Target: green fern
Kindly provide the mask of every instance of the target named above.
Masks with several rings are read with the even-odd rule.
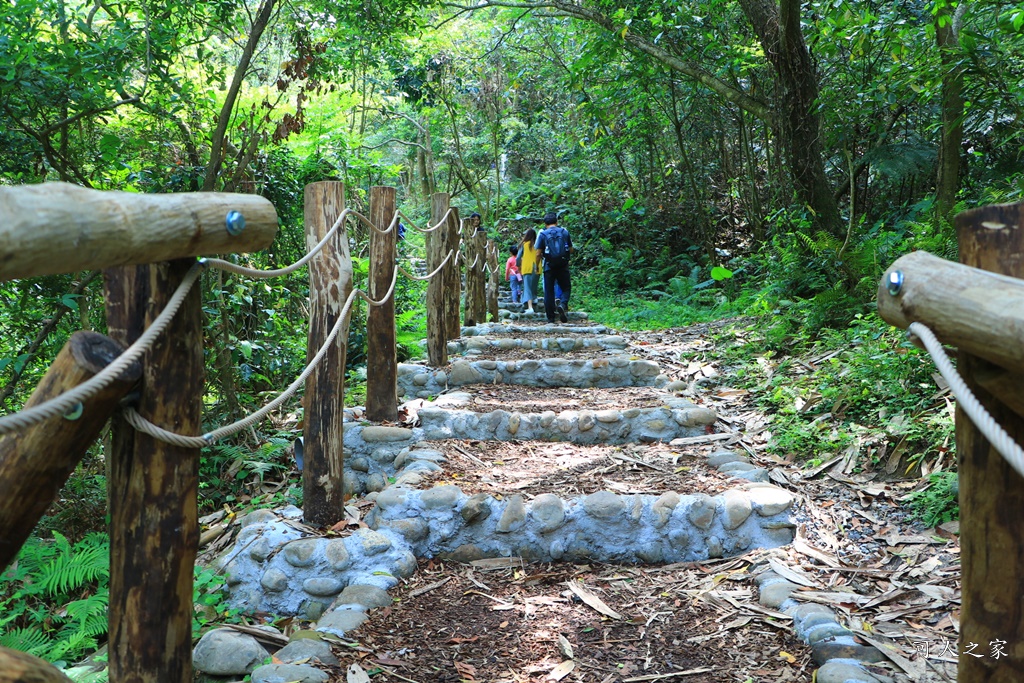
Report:
[[[105,546],[95,546],[87,545],[84,540],[73,548],[65,537],[58,532],[53,531],[59,554],[48,562],[41,570],[40,588],[48,595],[55,596],[75,591],[83,586],[97,581],[109,575],[109,548]]]
[[[21,627],[0,634],[0,647],[15,649],[39,656],[50,649],[50,639],[37,627]]]
[[[0,636],[0,646],[23,650],[52,662],[72,659],[96,648],[107,631],[109,563],[109,543],[104,534],[92,534],[73,545],[62,534],[55,532],[53,541],[32,538],[24,546],[15,562],[0,578],[0,626],[5,630]]]

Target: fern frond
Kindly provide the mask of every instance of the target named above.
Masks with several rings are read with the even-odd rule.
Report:
[[[32,627],[14,629],[0,634],[0,646],[25,652],[38,656],[49,649],[49,639],[40,629]]]
[[[70,620],[83,623],[87,622],[90,617],[97,616],[101,616],[106,619],[107,608],[109,604],[109,591],[105,589],[89,597],[79,600],[73,601],[64,606]]]
[[[96,582],[109,576],[109,550],[105,547],[87,547],[77,552],[68,547],[48,563],[40,570],[39,584],[42,591],[50,595],[66,594],[89,583]]]

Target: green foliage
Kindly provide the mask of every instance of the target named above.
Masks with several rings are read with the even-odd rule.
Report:
[[[209,568],[197,565],[194,569],[193,584],[193,599],[194,607],[192,625],[192,633],[195,640],[212,624],[217,623],[240,623],[240,610],[227,604],[228,595],[226,578]]]
[[[52,662],[69,661],[95,649],[107,630],[109,563],[109,542],[104,534],[90,534],[74,545],[58,532],[53,532],[53,541],[29,539],[10,568],[0,578],[0,642],[0,646],[23,650]]]
[[[912,493],[909,498],[909,506],[914,517],[930,528],[958,519],[960,511],[958,501],[959,484],[957,472],[942,471],[934,473],[929,476],[929,486],[923,490]]]
[[[796,363],[782,356],[777,363],[772,361],[773,354],[764,347],[770,336],[762,326],[751,331],[732,351],[742,385],[753,391],[759,403],[773,415],[771,449],[776,455],[803,460],[844,453],[852,447],[863,456],[859,466],[870,468],[879,464],[872,459],[898,447],[907,451],[910,464],[945,453],[952,441],[953,422],[938,394],[930,373],[935,372],[929,358],[907,342],[906,337],[871,314],[857,316],[848,329],[827,331],[812,344],[808,338],[795,350],[804,358],[825,360]]]

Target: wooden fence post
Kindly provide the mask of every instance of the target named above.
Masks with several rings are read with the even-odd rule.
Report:
[[[490,274],[487,286],[487,306],[490,322],[499,322],[499,284],[503,273],[498,269],[501,262],[499,249],[494,239],[487,241],[488,260],[487,262],[490,269]]]
[[[1024,650],[1020,645],[1024,632],[1024,514],[1024,479],[1005,462],[958,406],[956,414],[956,440],[959,465],[961,525],[962,600],[958,683],[973,683],[1024,680]],[[961,263],[1017,278],[1024,278],[1024,204],[985,207],[961,213],[955,218]],[[978,382],[978,376],[1006,372],[981,358],[960,351],[958,371],[987,410],[1018,444],[1024,444],[1024,419]]]
[[[427,340],[428,362],[431,367],[439,367],[447,364],[448,360],[447,350],[446,289],[448,282],[448,264],[441,271],[429,281],[426,298],[428,335]],[[426,234],[427,256],[427,272],[433,272],[443,261],[450,248],[449,243],[449,226],[445,215],[449,209],[449,195],[445,193],[435,193],[432,197],[430,223],[435,226],[445,217],[445,224]]]
[[[486,232],[477,229],[481,223],[479,217],[467,221],[467,262],[465,308],[465,325],[472,326],[485,322],[486,312],[486,286],[484,270],[487,258],[486,243]]]
[[[379,306],[369,306],[367,316],[367,369],[366,418],[373,421],[396,421],[398,416],[397,375],[397,355],[395,302],[393,294],[389,300]],[[396,191],[394,187],[375,186],[370,189],[370,219],[378,230],[370,230],[369,249],[370,265],[369,278],[369,297],[376,301],[381,300],[389,290],[395,274],[395,250],[397,227],[382,235],[379,230],[386,230],[390,226],[396,212]]]
[[[121,417],[114,418],[108,464],[111,558],[109,620],[109,678],[112,683],[132,682],[191,683],[193,676],[191,659],[193,603],[192,583],[199,536],[197,496],[199,449],[168,445],[130,427]],[[171,323],[143,359],[143,376],[137,411],[158,426],[185,434],[200,434],[204,373],[200,285],[195,283]],[[180,259],[166,263],[112,268],[104,272],[108,331],[113,340],[128,346],[154,321],[196,260]]]
[[[451,213],[448,220],[448,247],[454,253],[445,270],[444,299],[446,327],[446,336],[448,340],[458,339],[461,335],[461,318],[459,312],[462,289],[462,255],[460,254],[461,240],[459,211],[458,207],[451,207]]]
[[[306,380],[304,403],[304,466],[303,470],[304,520],[311,525],[323,527],[330,526],[341,520],[344,514],[343,465],[343,431],[344,383],[348,330],[346,320],[336,340],[319,365]],[[310,292],[310,323],[308,335],[307,362],[316,354],[337,322],[346,301],[352,290],[352,269],[345,226],[341,226],[335,236],[309,264]],[[333,180],[308,184],[304,191],[304,219],[307,251],[323,239],[345,208],[344,184]]]
[[[119,402],[142,376],[141,365],[135,362],[113,384],[81,404],[81,411],[49,419],[23,431],[0,437],[0,530],[0,573],[14,559],[23,544],[117,407]],[[25,405],[27,409],[51,399],[91,378],[123,352],[124,347],[105,336],[94,332],[78,331],[71,336]]]

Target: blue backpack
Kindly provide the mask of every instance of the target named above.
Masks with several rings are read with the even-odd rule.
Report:
[[[560,268],[567,266],[569,262],[569,235],[566,229],[559,226],[557,227],[544,230],[544,257],[549,267]]]

